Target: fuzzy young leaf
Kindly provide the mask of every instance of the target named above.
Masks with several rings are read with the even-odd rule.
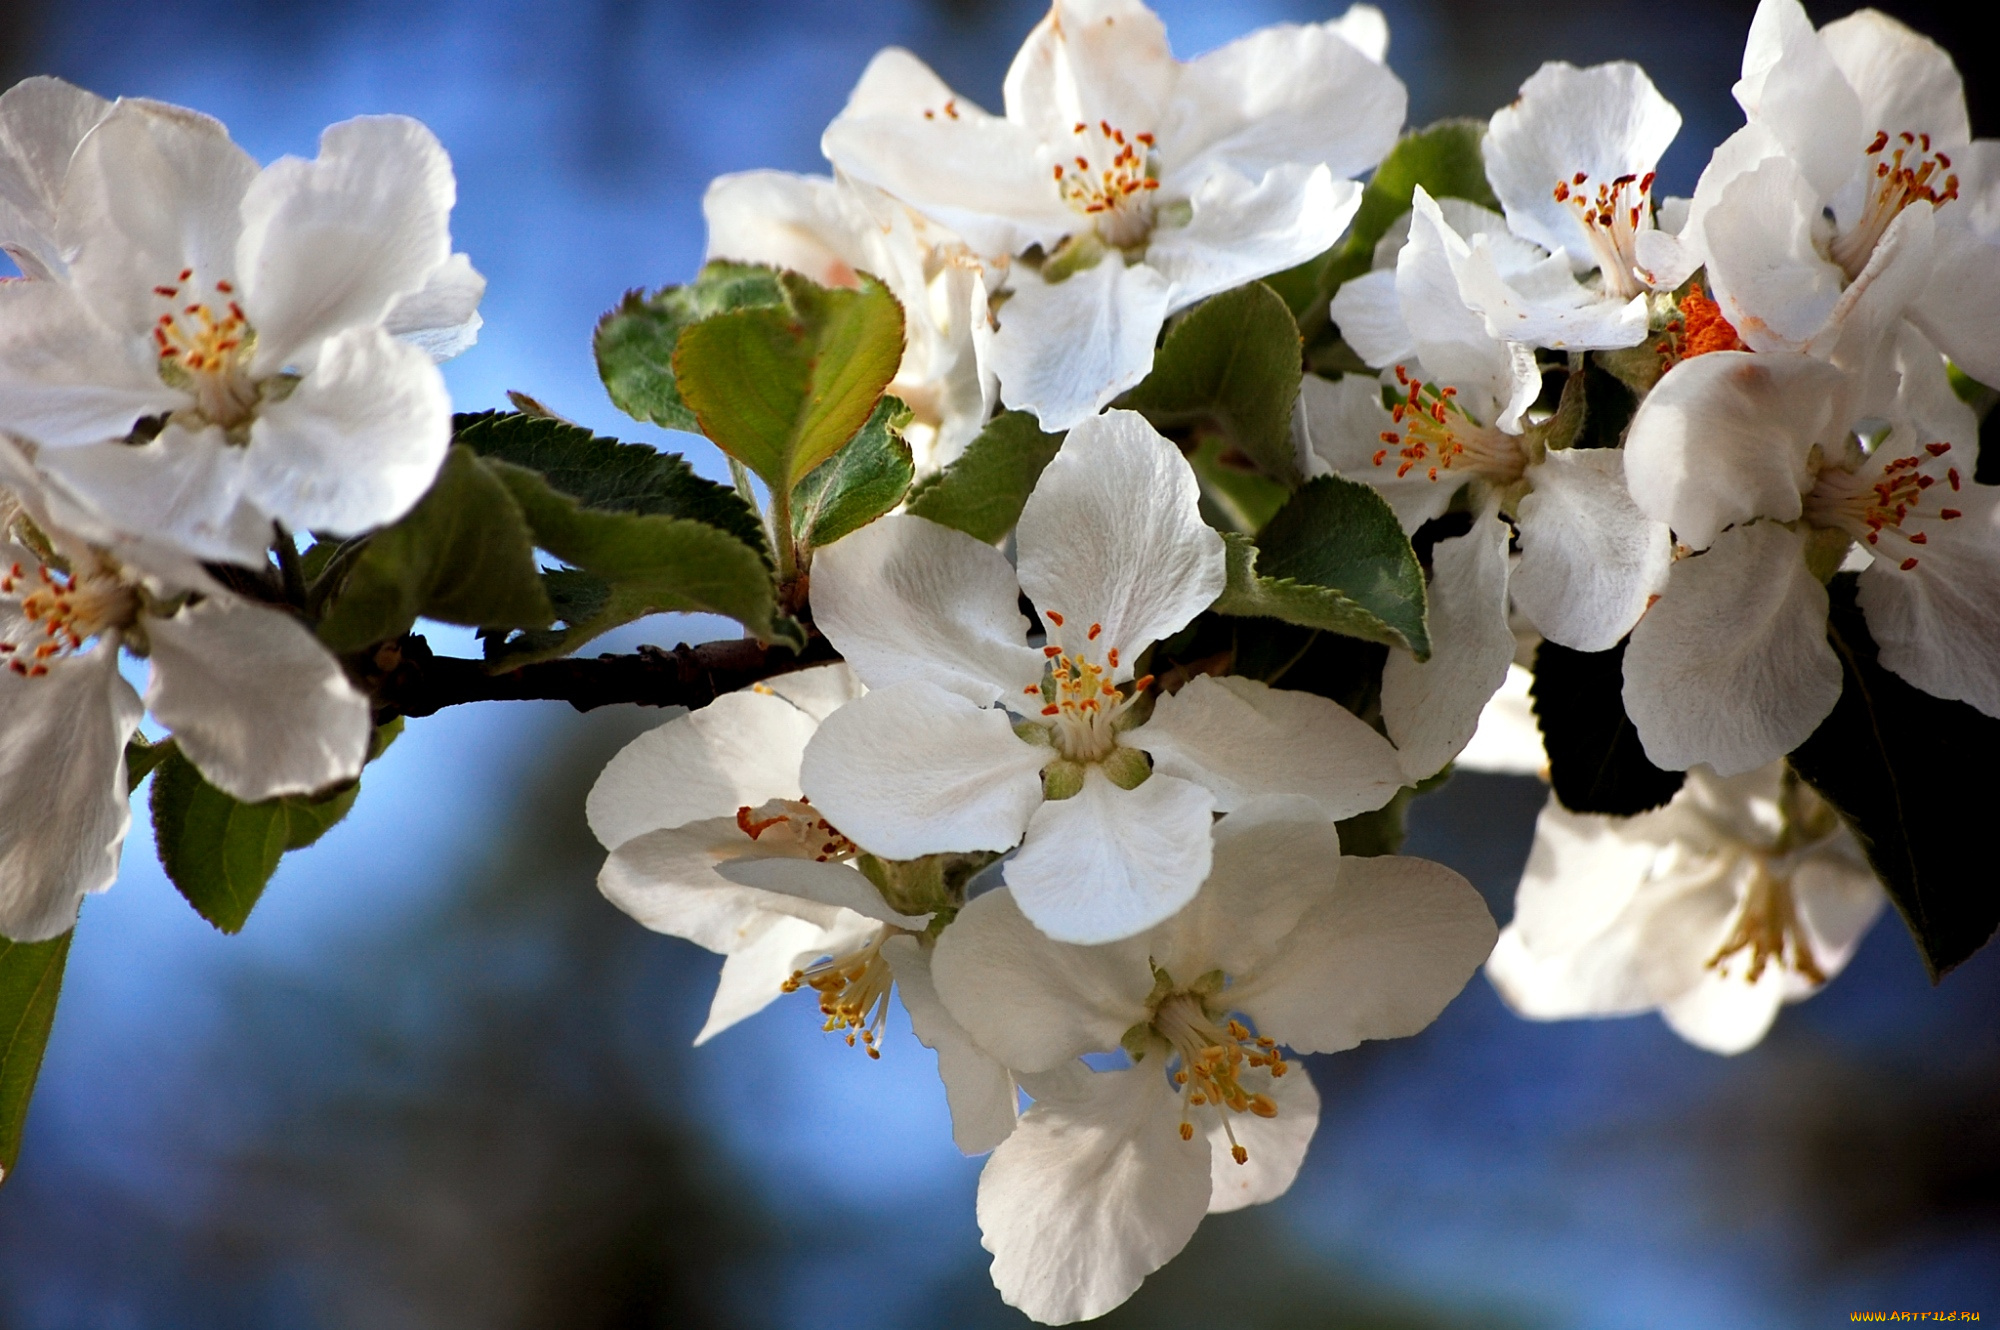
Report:
[[[455,417],[456,440],[486,459],[505,462],[539,472],[552,488],[575,497],[586,508],[693,519],[721,528],[762,553],[765,549],[764,529],[756,511],[732,488],[700,477],[681,456],[595,434],[580,426],[551,417],[505,412],[488,412]]]
[[[824,546],[884,515],[905,498],[915,473],[911,451],[899,432],[911,419],[910,409],[896,397],[884,396],[859,436],[807,475],[794,490],[792,516],[795,539],[804,550]]]
[[[191,763],[175,749],[156,765],[150,800],[157,852],[168,877],[198,913],[223,933],[239,933],[285,853],[311,845],[347,814],[359,793],[358,780],[321,796],[288,796],[255,803],[242,803],[208,783]],[[400,718],[374,731],[367,760],[374,761],[402,731]]]
[[[1421,660],[1428,658],[1427,599],[1422,567],[1392,510],[1372,487],[1329,475],[1306,483],[1265,526],[1254,543],[1235,533],[1224,533],[1229,555],[1229,584],[1213,608],[1224,614],[1270,617],[1408,649]]]
[[[1631,815],[1664,805],[1680,789],[1684,773],[1660,769],[1649,760],[1622,703],[1624,643],[1604,652],[1582,653],[1544,641],[1537,650],[1531,695],[1550,766],[1551,784],[1558,800],[1572,812]]]
[[[539,585],[533,538],[515,499],[469,447],[453,446],[430,491],[404,519],[375,534],[351,564],[319,628],[320,637],[336,652],[355,651],[405,632],[419,616],[474,626],[533,629],[550,623],[554,613]]]
[[[28,1109],[52,1026],[74,929],[56,938],[38,943],[18,943],[0,936],[0,1184],[12,1174],[19,1153]]]
[[[1156,427],[1208,429],[1220,434],[1232,447],[1272,478],[1293,486],[1301,480],[1290,427],[1302,373],[1301,343],[1297,323],[1284,301],[1266,284],[1253,282],[1209,299],[1175,322],[1155,356],[1152,373],[1128,394],[1121,404],[1143,412]]]
[[[677,390],[673,364],[674,351],[684,330],[704,318],[737,309],[784,304],[784,295],[773,269],[719,261],[707,264],[691,285],[661,289],[649,297],[634,290],[600,320],[593,342],[600,375],[614,404],[634,418],[678,430],[698,432],[698,421]]]
[[[864,273],[859,289],[827,290],[792,272],[779,275],[786,305],[740,309],[701,320],[681,333],[673,357],[675,382],[706,436],[764,480],[774,493],[789,491],[864,427],[901,362],[904,346],[903,311],[884,285]]]
[[[1992,858],[1984,840],[1993,802],[1993,780],[1971,755],[1984,755],[2000,744],[2000,722],[1965,704],[1930,696],[1882,667],[1856,599],[1856,576],[1842,573],[1830,584],[1830,638],[1845,673],[1842,697],[1821,727],[1789,758],[1793,769],[1844,815],[1912,933],[1934,981],[1984,947],[2000,924],[2000,891],[1983,865]]]
[[[1035,417],[1025,412],[1011,411],[994,417],[951,466],[920,483],[910,496],[907,512],[964,532],[986,543],[999,542],[1015,525],[1042,472],[1060,448],[1064,435],[1041,432]]]

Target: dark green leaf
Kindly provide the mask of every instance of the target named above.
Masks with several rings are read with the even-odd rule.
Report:
[[[887,513],[905,498],[914,475],[911,451],[899,432],[912,418],[908,407],[896,397],[884,396],[858,436],[805,477],[794,490],[792,518],[796,541],[807,550],[828,544]]]
[[[1213,429],[1270,477],[1292,486],[1301,479],[1289,425],[1303,372],[1299,328],[1282,298],[1262,282],[1253,282],[1204,302],[1173,323],[1155,357],[1152,371],[1121,403],[1144,413],[1157,428]]]
[[[1585,367],[1581,374],[1583,385],[1583,410],[1580,428],[1572,446],[1592,448],[1616,448],[1622,443],[1624,433],[1637,409],[1638,396],[1630,386],[1605,367],[1598,356],[1585,357]]]
[[[792,272],[778,276],[787,300],[783,307],[754,307],[717,314],[685,328],[673,353],[674,375],[684,402],[693,410],[705,435],[761,478],[776,493],[789,491],[863,428],[900,363],[905,345],[902,308],[879,281],[863,273],[859,289],[825,289]]]
[[[1660,769],[1649,761],[1622,704],[1624,643],[1605,652],[1581,653],[1544,640],[1537,651],[1531,697],[1549,759],[1551,784],[1559,801],[1573,812],[1630,815],[1661,806],[1674,796],[1683,782],[1683,773]]]
[[[1256,470],[1218,438],[1210,437],[1198,444],[1188,459],[1201,485],[1205,516],[1220,529],[1231,529],[1253,536],[1291,497],[1287,487]]]
[[[425,498],[399,522],[375,534],[351,565],[319,627],[320,638],[338,652],[354,651],[406,632],[418,616],[473,626],[528,628],[546,626],[554,615],[539,585],[532,535],[514,498],[470,448],[455,444]]]
[[[1262,530],[1254,543],[1228,532],[1229,584],[1214,608],[1222,614],[1266,616],[1408,649],[1421,660],[1429,658],[1424,571],[1392,510],[1371,486],[1328,475],[1304,484]]]
[[[170,738],[164,739],[157,743],[148,742],[143,736],[135,734],[127,742],[125,753],[127,771],[128,791],[137,789],[140,784],[159,764],[175,751],[174,741]]]
[[[20,1150],[26,1117],[55,1013],[74,929],[56,938],[40,943],[17,943],[0,936],[0,1183],[12,1174]]]
[[[736,309],[783,304],[784,297],[773,269],[715,261],[705,266],[692,285],[661,289],[650,297],[630,291],[619,305],[600,320],[593,345],[601,377],[614,404],[636,419],[692,433],[699,429],[694,413],[678,393],[672,359],[682,331],[702,318]]]
[[[912,493],[906,511],[967,533],[988,544],[1000,541],[1014,526],[1040,475],[1061,446],[1063,435],[1042,433],[1034,416],[1014,410],[994,417],[959,459],[940,473],[919,484]]]
[[[158,854],[168,876],[197,912],[223,933],[239,933],[285,852],[308,847],[348,813],[359,793],[358,781],[319,796],[290,796],[254,803],[242,803],[208,783],[191,763],[175,749],[159,761],[149,799]],[[371,762],[402,732],[401,718],[375,730],[368,758]]]
[[[682,456],[602,436],[569,422],[526,414],[491,412],[455,417],[456,439],[484,458],[511,463],[540,473],[554,489],[576,498],[585,508],[686,518],[719,527],[760,552],[765,550],[763,526],[755,510],[733,489],[698,476]]]
[[[1995,800],[1995,781],[1983,759],[2000,741],[2000,722],[1965,704],[1930,696],[1881,666],[1856,597],[1856,576],[1842,573],[1830,584],[1830,639],[1844,667],[1844,691],[1830,716],[1790,758],[1792,767],[1845,817],[1910,929],[1935,980],[1982,948],[2000,924],[2000,886],[1995,885],[1987,836]]]

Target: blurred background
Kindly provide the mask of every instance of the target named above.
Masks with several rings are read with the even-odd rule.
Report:
[[[601,900],[581,800],[602,761],[660,714],[492,703],[417,721],[377,767],[347,823],[283,867],[240,938],[222,938],[185,906],[156,866],[142,806],[117,888],[86,905],[18,1173],[0,1194],[0,1328],[30,1330],[178,1327],[993,1327],[1022,1324],[991,1292],[971,1210],[978,1163],[954,1152],[932,1057],[900,1028],[876,1064],[820,1033],[808,997],[793,997],[700,1050],[691,1049],[718,960],[644,931]],[[1685,1047],[1654,1018],[1534,1026],[1507,1015],[1482,977],[1422,1036],[1310,1062],[1326,1111],[1307,1169],[1281,1203],[1214,1220],[1111,1324],[1221,1327],[1818,1327],[1861,1309],[2000,1311],[2000,955],[1988,950],[1934,990],[1893,916],[1824,995],[1787,1012],[1762,1048],[1727,1061]],[[455,238],[490,279],[481,344],[446,370],[461,410],[495,407],[516,387],[600,431],[686,449],[713,475],[720,461],[701,441],[646,430],[613,412],[595,380],[588,335],[624,288],[686,280],[703,251],[699,196],[712,175],[755,167],[818,170],[817,136],[875,48],[908,45],[968,96],[996,109],[1004,66],[1039,10],[1026,0],[178,0],[0,1],[0,72],[60,74],[103,94],[163,97],[218,115],[259,159],[313,152],[320,127],[359,112],[408,112],[439,132],[459,172]],[[1492,112],[1544,58],[1640,60],[1687,118],[1661,188],[1687,193],[1709,149],[1741,121],[1729,95],[1752,6],[1704,0],[1384,0],[1414,120]],[[1416,803],[1409,847],[1466,872],[1505,921],[1543,790],[1532,780],[1464,775]],[[1324,0],[1168,0],[1160,5],[1183,58],[1273,21],[1329,17]],[[1980,6],[1887,5],[1976,65]],[[720,622],[652,620],[605,647],[718,636]],[[1988,81],[1974,69],[1974,131],[1994,133]],[[433,644],[469,654],[474,644],[444,629]]]

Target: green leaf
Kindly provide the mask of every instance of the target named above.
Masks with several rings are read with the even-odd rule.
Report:
[[[595,510],[551,486],[538,472],[497,460],[486,462],[522,507],[538,546],[602,585],[601,593],[582,594],[583,582],[571,582],[570,603],[561,631],[508,638],[487,634],[487,659],[494,668],[507,668],[567,653],[613,627],[656,612],[713,612],[734,618],[764,641],[799,642],[797,626],[778,614],[770,572],[762,553],[720,528],[701,521],[662,515]],[[577,619],[569,616],[587,599],[595,607]]]
[[[1060,448],[1064,436],[1041,431],[1034,415],[1012,410],[994,417],[954,463],[918,485],[911,495],[906,511],[964,532],[986,543],[998,543],[1015,525],[1042,472]]]
[[[600,375],[614,404],[634,418],[678,430],[698,432],[698,421],[678,392],[672,360],[679,338],[686,328],[704,318],[737,309],[784,304],[784,296],[774,269],[718,261],[707,264],[692,285],[665,288],[648,297],[634,290],[600,320],[593,342]]]
[[[783,307],[754,307],[714,315],[684,329],[673,354],[674,375],[684,402],[693,410],[706,436],[760,477],[773,492],[786,494],[865,426],[900,363],[904,347],[903,311],[884,285],[864,273],[859,289],[825,289],[792,272],[778,276],[787,301]]]
[[[0,937],[0,1183],[12,1174],[20,1149],[27,1113],[52,1026],[74,929],[56,938],[38,943],[19,943]]]
[[[1290,427],[1302,373],[1301,339],[1296,321],[1282,298],[1262,282],[1253,282],[1207,300],[1173,323],[1155,357],[1151,374],[1127,394],[1121,404],[1143,412],[1157,428],[1212,429],[1271,478],[1293,486],[1301,480]]]
[[[717,526],[760,552],[765,551],[764,527],[756,511],[732,488],[700,477],[683,457],[647,446],[604,437],[566,421],[521,413],[489,412],[455,417],[456,440],[486,459],[506,462],[540,473],[549,485],[593,509],[686,518]]]
[[[1993,804],[1993,780],[1977,759],[2000,741],[2000,722],[1965,704],[1933,697],[1882,667],[1856,598],[1857,577],[1842,573],[1831,582],[1829,638],[1844,667],[1844,691],[1830,716],[1790,758],[1792,768],[1844,816],[1909,928],[1935,981],[1984,946],[2000,923],[2000,892],[1990,871],[1979,868],[1992,858],[1987,840]]]
[[[1212,437],[1203,440],[1188,457],[1201,487],[1204,505],[1215,511],[1203,514],[1219,529],[1233,529],[1253,536],[1290,498],[1289,488],[1245,464],[1240,454],[1233,453],[1222,440]]]
[[[242,803],[208,783],[191,763],[175,749],[162,758],[156,767],[150,801],[157,850],[164,870],[194,909],[224,934],[240,932],[284,853],[311,845],[349,812],[359,792],[358,780],[320,796],[288,796],[255,803]],[[367,759],[373,762],[402,731],[402,718],[375,729]]]
[[[1408,649],[1420,660],[1430,657],[1423,569],[1391,508],[1371,486],[1328,475],[1304,484],[1265,526],[1255,541],[1227,532],[1229,581],[1214,610],[1223,614],[1269,617]]]
[[[149,742],[142,735],[134,734],[127,742],[125,753],[127,771],[128,791],[136,790],[141,783],[159,764],[176,751],[176,746],[171,738],[164,739],[157,743]]]
[[[540,587],[532,535],[516,501],[471,448],[455,444],[428,494],[399,522],[375,534],[351,565],[319,627],[319,637],[337,652],[355,651],[405,632],[419,616],[466,625],[505,628],[536,628],[550,623],[554,613]]]
[[[794,535],[801,548],[810,549],[828,544],[885,514],[903,500],[914,476],[913,455],[900,433],[912,417],[909,408],[896,397],[884,396],[856,439],[808,474],[794,490],[792,516]]]
[[[1670,800],[1683,784],[1683,773],[1659,769],[1648,758],[1622,703],[1624,643],[1604,652],[1582,653],[1544,641],[1537,650],[1531,696],[1549,761],[1551,783],[1558,800],[1573,812],[1630,815],[1656,808]]]

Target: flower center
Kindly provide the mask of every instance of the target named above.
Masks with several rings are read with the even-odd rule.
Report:
[[[1663,372],[1679,362],[1712,352],[1747,350],[1746,345],[1721,311],[1720,304],[1707,296],[1700,283],[1694,283],[1676,305],[1676,312],[1663,328],[1659,347]]]
[[[1650,221],[1650,190],[1656,176],[1650,171],[1642,177],[1630,173],[1606,182],[1599,182],[1592,193],[1589,174],[1581,171],[1555,184],[1552,197],[1577,211],[1608,294],[1622,301],[1641,294],[1645,288],[1636,271],[1636,236]]]
[[[784,992],[792,993],[805,986],[817,991],[825,1032],[844,1032],[847,1045],[854,1048],[858,1039],[871,1059],[880,1058],[880,1031],[887,1014],[894,985],[891,968],[880,952],[887,939],[906,931],[884,923],[866,945],[795,972],[781,985]]]
[[[1826,977],[1799,922],[1788,872],[1774,872],[1765,855],[1753,855],[1750,884],[1740,903],[1732,929],[1705,967],[1728,979],[1732,962],[1740,955],[1744,959],[1743,981],[1754,986],[1770,963],[1775,962],[1782,968],[1789,968],[1813,984],[1824,984]]]
[[[1073,126],[1072,159],[1053,164],[1053,179],[1062,198],[1074,210],[1092,220],[1104,242],[1124,250],[1142,244],[1150,234],[1154,220],[1153,193],[1159,186],[1154,158],[1154,135],[1143,132],[1132,136],[1102,120],[1094,127],[1080,121]]]
[[[846,862],[859,853],[858,847],[834,828],[804,798],[797,800],[773,799],[754,809],[748,806],[739,807],[736,816],[737,825],[750,839],[762,841],[768,832],[777,842],[795,845],[804,856],[820,862]]]
[[[174,283],[153,287],[154,294],[166,303],[166,310],[155,321],[153,332],[161,380],[193,396],[197,412],[206,422],[236,433],[251,420],[261,394],[248,369],[257,337],[235,296],[233,284],[223,279],[213,283],[213,300],[202,297],[192,269],[182,269]]]
[[[1915,569],[1920,561],[1919,547],[1928,544],[1930,523],[1958,520],[1963,512],[1949,505],[1962,486],[1960,471],[1950,461],[1951,444],[1934,441],[1915,453],[1890,457],[1888,449],[1880,449],[1855,470],[1832,467],[1822,469],[1804,503],[1806,521],[1821,528],[1840,530],[1893,561],[1902,572]]]
[[[1379,468],[1395,462],[1398,480],[1416,470],[1435,483],[1442,473],[1457,472],[1455,479],[1477,476],[1508,485],[1521,477],[1527,463],[1518,438],[1477,421],[1457,401],[1457,388],[1432,385],[1409,375],[1403,365],[1396,366],[1396,375],[1406,394],[1391,410],[1400,431],[1383,431],[1379,439],[1388,446],[1373,454],[1373,464]]]
[[[1119,721],[1154,680],[1149,674],[1122,688],[1110,681],[1120,662],[1116,647],[1108,648],[1102,665],[1093,659],[1089,647],[1071,650],[1052,644],[1044,648],[1048,669],[1042,685],[1024,688],[1025,693],[1046,700],[1040,712],[1050,726],[1052,743],[1063,756],[1077,763],[1101,762],[1118,748]],[[1050,610],[1044,616],[1058,630],[1066,624],[1063,614]],[[1086,643],[1096,642],[1102,632],[1102,624],[1092,623],[1086,633]]]
[[[1263,1118],[1276,1117],[1277,1107],[1270,1095],[1245,1084],[1246,1080],[1268,1088],[1271,1081],[1288,1073],[1289,1065],[1272,1039],[1256,1037],[1237,1019],[1215,1020],[1200,994],[1185,990],[1170,994],[1155,1006],[1151,1029],[1170,1046],[1177,1064],[1170,1073],[1182,1096],[1183,1113],[1179,1128],[1182,1140],[1194,1138],[1193,1108],[1214,1108],[1219,1114],[1237,1164],[1247,1163],[1248,1150],[1235,1139],[1230,1116],[1247,1112]]]
[[[0,638],[0,658],[17,674],[36,678],[46,674],[51,659],[79,652],[94,637],[129,626],[138,614],[139,602],[135,592],[116,572],[92,570],[79,574],[62,574],[38,563],[31,574],[18,562],[0,574],[0,597],[14,600],[25,623],[21,641]]]
[[[1959,176],[1950,173],[1951,159],[1943,152],[1932,152],[1930,135],[1905,132],[1894,136],[1881,129],[1866,150],[1872,177],[1868,200],[1855,224],[1832,241],[1830,253],[1851,280],[1861,274],[1883,233],[1898,214],[1908,205],[1920,201],[1939,207],[1958,196]]]

